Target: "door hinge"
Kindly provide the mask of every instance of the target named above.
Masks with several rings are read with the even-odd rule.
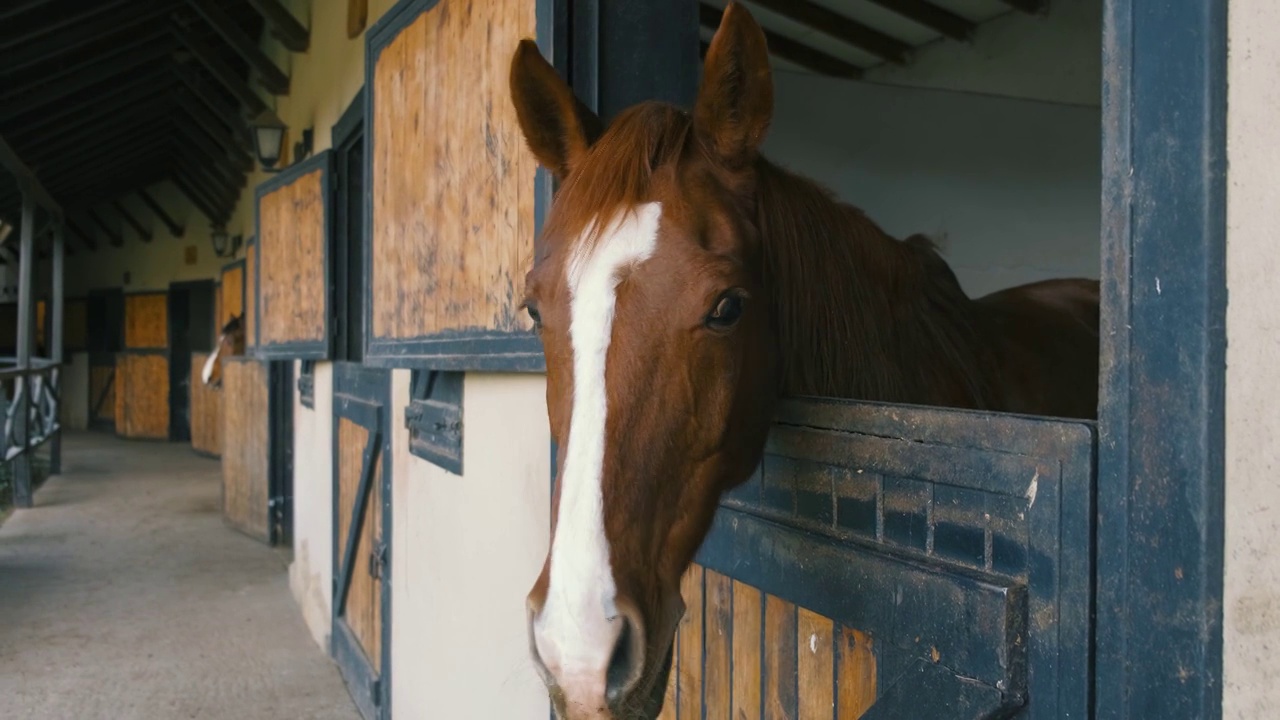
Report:
[[[387,547],[384,541],[378,540],[370,551],[368,568],[369,574],[374,580],[379,580],[384,576],[386,563]]]

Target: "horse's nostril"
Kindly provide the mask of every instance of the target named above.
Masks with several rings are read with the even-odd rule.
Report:
[[[606,672],[606,701],[611,705],[621,702],[640,681],[643,675],[644,653],[644,633],[639,623],[626,613],[622,617],[622,629],[616,641]]]

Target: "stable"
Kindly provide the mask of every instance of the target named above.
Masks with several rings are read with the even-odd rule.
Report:
[[[682,583],[686,612],[678,627],[661,718],[1086,718],[1219,717],[1271,708],[1276,692],[1263,674],[1270,631],[1235,615],[1275,588],[1275,564],[1261,555],[1267,524],[1248,510],[1275,492],[1256,478],[1279,422],[1268,372],[1269,289],[1262,268],[1274,263],[1261,144],[1270,142],[1264,58],[1280,57],[1275,9],[1257,0],[1151,5],[1125,0],[745,0],[768,40],[776,110],[762,151],[773,161],[824,184],[897,237],[928,235],[970,297],[1045,278],[1083,276],[1100,284],[1097,411],[1087,418],[1035,416],[824,397],[786,398],[752,479],[725,495]],[[62,228],[100,219],[111,175],[92,185],[83,212],[50,211],[57,241],[48,291],[24,278],[18,315],[48,298],[56,376],[20,340],[13,375],[62,383],[62,423],[98,426],[126,437],[177,440],[222,460],[227,524],[290,553],[290,586],[315,640],[333,656],[365,718],[547,718],[552,705],[531,659],[525,600],[548,555],[560,454],[548,425],[546,359],[522,300],[557,184],[525,146],[507,77],[518,42],[530,37],[585,107],[606,121],[643,99],[693,103],[705,53],[727,6],[722,0],[615,3],[556,0],[309,2],[185,2],[163,11],[120,2],[114,24],[136,21],[179,58],[166,81],[181,98],[215,110],[168,176],[139,172],[131,192],[175,226],[153,242],[114,224],[82,232],[85,247],[62,266]],[[21,228],[22,277],[32,274],[34,195],[28,180],[0,190],[0,219]],[[216,251],[178,260],[183,231]],[[20,178],[40,175],[0,149]],[[18,319],[19,336],[34,339],[36,323]]]

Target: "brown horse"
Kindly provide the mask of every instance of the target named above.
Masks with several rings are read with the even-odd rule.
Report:
[[[899,241],[816,184],[781,169],[758,154],[772,113],[772,85],[764,35],[746,9],[730,3],[706,56],[702,86],[691,113],[653,101],[629,108],[604,129],[527,39],[513,57],[509,84],[522,130],[534,156],[562,182],[544,227],[542,249],[526,279],[526,306],[545,349],[549,424],[560,450],[550,553],[527,599],[532,656],[560,718],[652,718],[658,713],[670,669],[674,633],[684,610],[679,583],[707,532],[722,493],[747,479],[761,458],[777,398],[783,395],[816,395],[1072,417],[1093,417],[1097,393],[1098,283],[1085,280],[1049,280],[970,300],[931,243],[918,236]]]
[[[206,385],[214,387],[221,387],[221,355],[234,356],[243,355],[245,348],[245,329],[243,319],[243,313],[232,317],[220,330],[214,351],[208,357],[202,369],[202,382]]]

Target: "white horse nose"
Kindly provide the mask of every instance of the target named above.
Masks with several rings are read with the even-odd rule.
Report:
[[[602,602],[599,611],[568,616],[554,601],[541,608],[531,607],[530,616],[533,658],[548,686],[559,689],[568,704],[588,708],[613,708],[622,705],[643,677],[645,640],[644,627],[639,614],[630,602],[620,599],[614,602],[616,610],[612,617],[606,617]]]

